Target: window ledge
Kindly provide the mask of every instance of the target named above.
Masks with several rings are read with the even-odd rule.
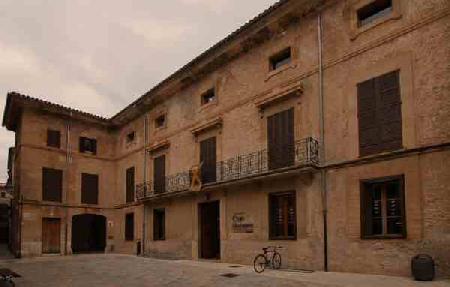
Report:
[[[405,240],[407,239],[406,236],[400,235],[382,235],[378,236],[364,236],[360,238],[363,240],[389,240],[398,239]]]
[[[213,101],[205,104],[201,104],[199,108],[198,107],[198,112],[203,112],[205,110],[215,107],[217,107],[218,103],[218,101],[216,100]]]
[[[360,27],[354,27],[351,32],[350,38],[352,41],[356,40],[359,36],[360,35],[375,28],[376,27],[383,24],[387,22],[401,19],[402,15],[401,13],[394,11],[392,11],[392,13],[365,25],[364,25]],[[357,25],[356,23],[353,25]]]
[[[265,82],[269,81],[272,77],[274,77],[288,70],[297,68],[297,64],[293,63],[289,63],[291,64],[288,64],[275,70],[270,71],[267,76],[265,80]]]

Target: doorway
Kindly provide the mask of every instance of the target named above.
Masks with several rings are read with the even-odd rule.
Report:
[[[103,252],[105,251],[106,243],[106,220],[105,216],[100,215],[88,214],[83,214],[79,215],[72,216],[72,253],[80,253]]]
[[[60,218],[42,218],[42,254],[60,254]]]
[[[220,201],[213,201],[199,204],[199,212],[200,234],[200,257],[204,259],[220,259]]]

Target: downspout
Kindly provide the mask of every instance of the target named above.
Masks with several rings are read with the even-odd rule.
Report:
[[[319,151],[319,156],[320,166],[323,167],[325,164],[325,131],[324,108],[324,97],[323,88],[324,84],[323,73],[323,53],[322,16],[320,10],[317,19],[318,43],[318,61],[319,65],[318,69],[319,79],[319,108],[320,128]],[[323,218],[323,242],[324,264],[324,271],[327,272],[328,270],[328,245],[327,222],[327,184],[326,169],[321,168],[321,181],[320,186],[321,190]]]
[[[147,186],[146,184],[147,180],[147,155],[148,133],[148,119],[147,115],[145,115],[144,120],[144,155],[143,176],[143,181],[144,195],[145,197]],[[142,251],[141,249],[142,255],[145,255],[146,237],[146,228],[147,210],[145,202],[143,204],[143,220],[142,233],[143,231],[142,238]]]
[[[66,125],[66,182],[65,180],[66,184],[65,192],[64,201],[67,205],[68,201],[68,193],[70,184],[69,183],[69,172],[71,160],[71,155],[70,151],[71,147],[70,142],[70,120],[72,117],[72,112],[70,112],[70,117]],[[65,235],[64,254],[67,255],[68,253],[68,246],[67,248],[68,242],[68,226],[69,222],[68,213],[68,208],[65,208],[65,220],[66,218],[65,227]]]

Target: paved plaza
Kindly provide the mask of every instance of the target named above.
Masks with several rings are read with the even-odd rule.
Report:
[[[384,286],[395,287],[411,286],[432,287],[450,287],[450,281],[443,280],[425,283],[415,282],[408,278],[353,274],[343,273],[305,272],[290,270],[268,270],[262,274],[256,274],[251,267],[232,264],[182,260],[162,260],[125,255],[97,255],[86,255],[43,257],[28,259],[8,259],[0,260],[0,268],[7,267],[22,275],[22,278],[16,279],[16,286],[56,287],[69,286],[106,286],[110,287],[123,286],[244,286],[305,286],[318,287],[322,286],[351,287],[361,286],[374,287]]]

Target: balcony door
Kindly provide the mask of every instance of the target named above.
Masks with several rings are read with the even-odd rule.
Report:
[[[290,107],[290,109],[277,113],[267,118],[268,151],[268,166],[270,170],[286,167],[294,165],[295,153],[294,130],[294,109]]]
[[[217,181],[216,180],[216,137],[211,137],[200,142],[200,162],[202,163],[201,172],[202,183],[209,183]]]

